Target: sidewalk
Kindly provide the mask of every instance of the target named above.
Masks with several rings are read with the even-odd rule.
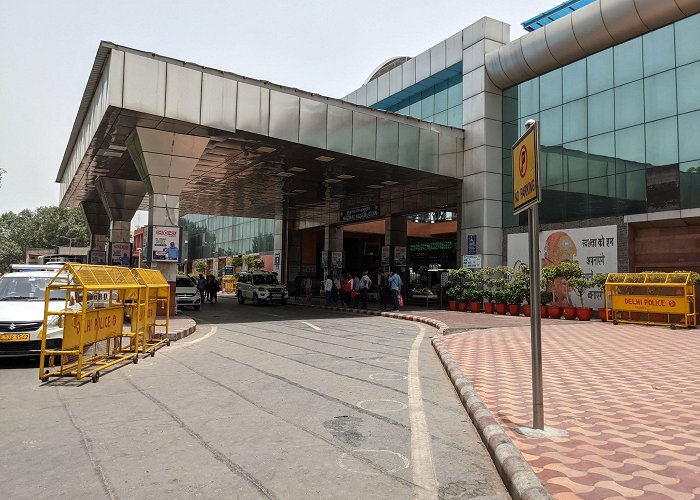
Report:
[[[540,479],[556,498],[657,498],[690,499],[700,496],[700,331],[636,325],[616,325],[594,321],[542,320],[544,410],[546,426],[567,432],[567,437],[530,439],[516,432],[515,427],[532,426],[532,395],[529,318],[405,308],[400,314],[417,320],[443,323],[443,331],[453,332],[438,341],[457,366]]]

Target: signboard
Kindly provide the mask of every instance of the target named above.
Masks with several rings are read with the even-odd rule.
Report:
[[[379,217],[379,204],[375,204],[366,206],[351,208],[352,209],[342,210],[340,218],[341,222],[349,222],[370,219]]]
[[[661,296],[627,295],[612,295],[612,309],[623,311],[636,311],[653,313],[674,314],[686,314],[688,311],[688,303],[684,296]]]
[[[233,276],[234,274],[234,267],[230,265],[226,265],[225,267],[224,265],[223,274],[225,276]]]
[[[110,244],[109,261],[110,265],[117,266],[130,266],[131,262],[131,243],[125,242],[114,242]]]
[[[475,234],[468,234],[467,237],[467,255],[476,255],[477,249],[477,235]]]
[[[274,271],[279,273],[281,269],[281,253],[280,251],[276,251],[275,253],[274,251]]]
[[[394,266],[406,266],[406,247],[402,246],[395,246],[394,249]]]
[[[539,178],[539,122],[535,122],[518,140],[512,147],[512,168],[513,190],[513,214],[515,215],[541,201]]]
[[[462,266],[463,268],[474,269],[482,269],[482,255],[463,255],[462,258],[463,261]]]
[[[338,252],[334,251],[335,252],[331,252],[331,267],[335,269],[342,269],[343,267],[343,253],[342,251]]]
[[[329,267],[328,264],[328,258],[329,252],[325,251],[321,251],[321,267],[325,269]]]
[[[106,252],[98,250],[91,250],[89,253],[89,263],[92,264],[102,265],[106,264]]]
[[[151,253],[150,256],[153,261],[159,260],[164,261],[180,262],[180,227],[152,226],[149,231],[149,235],[151,239],[150,244]]]
[[[390,263],[390,246],[382,246],[381,249],[381,265],[384,266],[388,266]]]
[[[108,338],[116,337],[122,334],[123,328],[123,308],[106,308],[86,312],[84,316],[85,326],[82,342],[87,345]],[[80,344],[81,316],[74,316],[71,327],[68,322],[63,332],[63,344],[64,348],[73,348]]]

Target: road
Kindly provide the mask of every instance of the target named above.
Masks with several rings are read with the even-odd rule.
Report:
[[[292,498],[509,498],[504,486],[428,341],[436,331],[422,324],[379,317],[352,315],[299,307],[240,305],[227,298],[189,314],[198,321],[197,333],[160,350],[155,356],[105,372],[98,383],[62,379],[40,384],[35,361],[0,360],[0,426],[3,432],[0,468],[5,498]]]

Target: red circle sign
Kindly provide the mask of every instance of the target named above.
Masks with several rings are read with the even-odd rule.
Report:
[[[519,173],[522,179],[524,178],[527,172],[527,166],[528,154],[526,146],[522,145],[520,150],[519,161]]]

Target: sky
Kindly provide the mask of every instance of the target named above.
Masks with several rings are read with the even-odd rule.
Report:
[[[511,41],[525,33],[520,24],[556,5],[562,0],[345,0],[231,0],[227,1],[123,0],[119,2],[63,0],[0,0],[0,168],[5,169],[0,190],[0,213],[58,204],[59,190],[55,180],[99,44],[101,40],[332,97],[341,98],[362,85],[366,78],[383,62],[394,56],[415,56],[485,16],[511,24]]]

